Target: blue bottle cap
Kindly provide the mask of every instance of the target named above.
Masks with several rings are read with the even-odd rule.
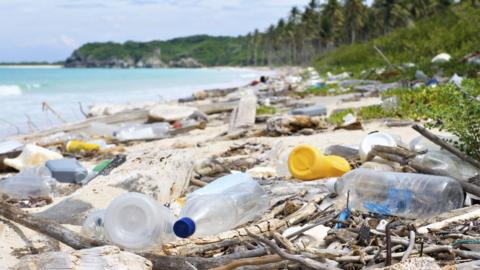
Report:
[[[173,227],[173,230],[176,235],[181,238],[187,238],[194,234],[195,232],[196,227],[195,222],[191,219],[187,217],[184,217],[175,222],[175,223]]]

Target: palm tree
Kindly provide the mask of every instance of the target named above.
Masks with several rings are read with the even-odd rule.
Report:
[[[384,35],[388,33],[393,29],[397,27],[406,25],[409,20],[410,15],[405,1],[387,0],[375,0],[372,7],[374,14],[381,22],[383,30]]]
[[[329,46],[328,43],[332,44],[333,46],[337,45],[340,41],[345,21],[342,10],[342,7],[338,0],[328,0],[328,2],[322,6],[321,17],[321,28],[322,36],[327,44],[327,48]]]
[[[356,42],[357,38],[357,33],[364,27],[365,23],[365,19],[367,15],[367,9],[362,0],[346,0],[344,8],[345,24],[347,30],[350,34],[350,40],[352,44]]]

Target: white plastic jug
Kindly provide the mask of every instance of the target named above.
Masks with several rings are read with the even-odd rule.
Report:
[[[116,244],[127,249],[136,250],[142,250],[157,246],[175,239],[172,229],[175,218],[169,209],[160,204],[153,199],[143,194],[131,192],[116,197],[109,205],[105,212],[104,225],[107,238]]]

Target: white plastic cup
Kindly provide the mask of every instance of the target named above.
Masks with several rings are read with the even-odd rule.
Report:
[[[395,147],[397,144],[396,140],[392,135],[385,133],[377,132],[368,135],[364,138],[359,147],[359,152],[361,160],[364,161],[366,160],[368,154],[375,145],[379,145]]]

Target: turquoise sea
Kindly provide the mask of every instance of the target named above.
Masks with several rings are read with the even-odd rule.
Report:
[[[79,109],[79,102],[86,111],[92,104],[119,103],[128,103],[170,100],[187,96],[198,90],[243,85],[258,77],[260,75],[256,70],[234,68],[182,69],[70,69],[46,67],[0,67],[0,138],[19,133],[27,133],[31,129],[27,123],[30,118],[33,128],[43,129],[63,123],[54,114],[42,110],[42,103],[45,102],[65,119],[69,121],[76,121],[84,118]]]

